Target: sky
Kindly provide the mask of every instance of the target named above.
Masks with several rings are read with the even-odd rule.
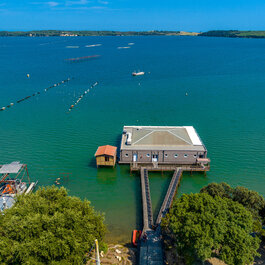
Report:
[[[258,30],[265,30],[265,0],[162,0],[74,0],[0,0],[0,30],[32,30],[47,29],[70,30],[135,30],[139,31],[144,30],[171,30],[194,31],[196,32],[219,29]]]

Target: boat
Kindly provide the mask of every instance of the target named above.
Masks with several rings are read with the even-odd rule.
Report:
[[[138,242],[140,239],[142,231],[140,230],[133,230],[132,237],[132,243],[136,248],[138,243]]]
[[[84,46],[89,48],[92,47],[97,47],[103,45],[101,44],[94,44],[92,45],[88,45]]]
[[[132,76],[137,76],[144,75],[146,73],[144,72],[138,72],[134,71],[132,74]]]
[[[37,184],[37,182],[31,182],[29,176],[27,165],[16,161],[9,164],[0,165],[0,176],[1,174],[0,181],[0,213],[6,209],[11,208],[15,204],[16,196],[22,194],[27,194],[33,191]],[[24,181],[24,177],[26,178]]]

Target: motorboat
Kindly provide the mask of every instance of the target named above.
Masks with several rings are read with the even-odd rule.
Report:
[[[144,73],[146,72],[139,72],[141,71],[137,72],[135,70],[132,74],[132,76],[138,76],[146,74]]]
[[[26,164],[22,164],[19,162],[13,162],[9,164],[1,165],[0,166],[0,211],[4,211],[6,209],[10,208],[14,205],[16,200],[16,196],[22,194],[27,194],[33,191],[38,182],[31,182],[29,176],[27,166]]]

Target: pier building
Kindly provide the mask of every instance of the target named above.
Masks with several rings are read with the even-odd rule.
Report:
[[[181,166],[183,170],[200,171],[208,171],[210,161],[207,157],[207,150],[201,139],[193,126],[124,126],[121,142],[119,163],[124,164],[130,164],[132,170],[139,170],[142,165],[149,169],[166,170],[174,170],[177,166]]]

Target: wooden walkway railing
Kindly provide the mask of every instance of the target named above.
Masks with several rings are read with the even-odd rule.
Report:
[[[148,174],[148,170],[145,168],[141,168],[141,180],[142,196],[143,216],[143,226],[144,224],[143,232],[147,231],[152,229],[153,223],[153,216],[151,198],[150,191]]]
[[[181,167],[182,169],[182,171],[197,172],[205,172],[210,170],[210,166],[208,165],[199,165],[201,164],[193,165],[182,165],[164,164],[158,164],[155,166],[151,163],[141,163],[135,162],[130,164],[130,170],[133,171],[137,171],[141,170],[142,167],[146,168],[149,171],[173,171],[177,168],[175,167]]]
[[[181,178],[182,173],[182,169],[180,168],[176,168],[172,178],[165,197],[156,220],[156,225],[160,225],[162,219],[166,214],[169,210],[171,206],[175,195],[177,191],[178,186]]]

